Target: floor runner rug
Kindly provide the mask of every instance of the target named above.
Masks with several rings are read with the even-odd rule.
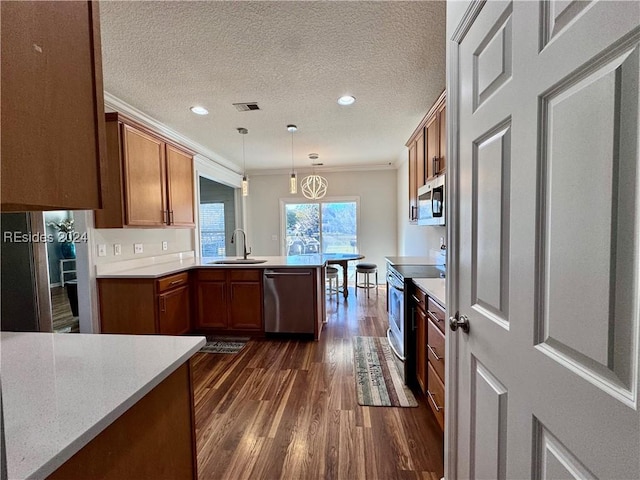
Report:
[[[417,401],[408,387],[404,384],[387,340],[385,337],[366,337],[358,336],[353,338],[354,366],[357,398],[360,405],[371,406],[417,407]]]

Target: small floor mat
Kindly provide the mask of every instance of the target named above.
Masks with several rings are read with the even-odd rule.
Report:
[[[203,353],[217,353],[234,354],[240,352],[244,347],[249,339],[245,337],[207,337],[207,343],[199,351]]]

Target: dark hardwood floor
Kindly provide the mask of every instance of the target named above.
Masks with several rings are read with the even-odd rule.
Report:
[[[385,336],[387,320],[385,305],[386,292],[382,286],[377,294],[355,296],[351,290],[348,302],[327,300],[328,320],[319,342],[287,340],[251,340],[239,354],[195,354],[193,367],[198,465],[200,479],[410,479],[439,480],[443,474],[443,436],[424,398],[417,395],[419,408],[363,407],[357,404],[352,359],[352,336]]]
[[[79,333],[79,318],[73,316],[69,300],[65,288],[59,286],[51,288],[51,297],[52,313],[53,331],[57,333]]]

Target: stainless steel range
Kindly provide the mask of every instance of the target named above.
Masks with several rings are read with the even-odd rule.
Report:
[[[446,268],[442,265],[395,265],[387,264],[388,297],[388,308],[389,326],[387,332],[388,341],[394,353],[404,364],[404,379],[406,383],[415,376],[415,335],[412,326],[408,297],[405,293],[409,290],[408,286],[412,278],[444,278]]]

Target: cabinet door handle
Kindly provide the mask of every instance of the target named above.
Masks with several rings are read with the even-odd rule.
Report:
[[[170,210],[169,213],[169,224],[174,224],[174,214],[173,210]]]
[[[436,402],[433,394],[427,389],[427,394],[429,398],[433,404],[437,412],[441,412],[439,411],[442,410],[443,407],[438,406]]]
[[[166,312],[166,297],[162,296],[164,297],[161,297],[161,312]]]
[[[163,223],[168,225],[168,210],[163,210]]]
[[[439,357],[434,349],[428,344],[427,343],[427,347],[428,349],[436,359],[438,361],[442,360],[441,359],[441,357]]]

